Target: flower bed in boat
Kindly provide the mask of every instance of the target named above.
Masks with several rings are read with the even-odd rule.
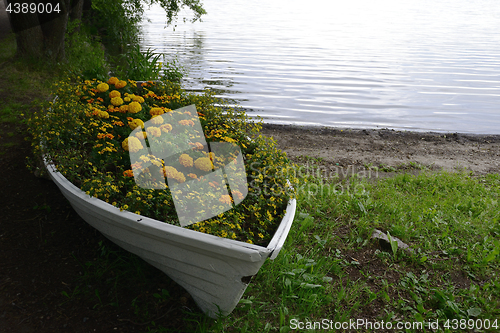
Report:
[[[217,166],[217,156],[200,148],[205,143],[232,143],[240,149],[245,164],[248,194],[244,195],[238,190],[233,191],[231,196],[221,196],[217,199],[220,204],[233,204],[233,208],[208,219],[186,226],[192,230],[216,236],[264,246],[269,243],[285,214],[287,205],[293,197],[287,179],[294,183],[295,179],[292,173],[287,172],[290,164],[284,153],[278,150],[274,142],[259,135],[260,124],[250,121],[244,112],[225,107],[223,103],[207,91],[203,95],[187,94],[176,84],[169,82],[149,82],[139,85],[135,81],[112,78],[106,83],[95,80],[78,82],[67,81],[58,83],[54,91],[57,98],[40,112],[33,115],[28,122],[30,130],[34,137],[35,152],[44,155],[65,178],[88,195],[101,200],[119,209],[178,226],[179,222],[169,185],[164,190],[138,187],[134,173],[134,167],[141,167],[130,163],[130,154],[148,148],[151,141],[165,133],[179,137],[198,119],[206,140],[203,144],[196,139],[189,143],[193,148],[179,155],[175,165],[168,165],[145,153],[139,163],[160,164],[169,180],[182,184],[193,179],[202,179],[205,173]],[[197,112],[192,121],[188,117],[177,126],[161,123],[162,116],[188,105],[195,105]],[[143,128],[145,123],[153,124],[141,135],[129,137],[136,128]],[[241,199],[236,205],[235,198]]]

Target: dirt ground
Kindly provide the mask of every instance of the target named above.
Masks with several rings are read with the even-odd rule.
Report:
[[[476,174],[495,173],[500,173],[500,135],[476,135],[453,133],[405,132],[384,129],[378,130],[355,130],[328,128],[275,125],[264,125],[262,133],[275,139],[281,149],[285,151],[292,160],[299,162],[305,162],[304,156],[316,159],[328,170],[338,172],[340,176],[354,170],[358,171],[376,167],[380,170],[423,169],[455,171],[465,169]]]

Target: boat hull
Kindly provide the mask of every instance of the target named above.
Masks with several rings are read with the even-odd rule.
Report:
[[[250,277],[256,274],[267,258],[274,259],[281,249],[292,224],[296,208],[296,199],[290,200],[286,209],[286,213],[268,246],[264,247],[193,231],[119,209],[103,201],[86,194],[70,182],[49,163],[45,162],[49,175],[77,213],[88,223],[117,245],[128,251],[137,255],[163,272],[189,292],[200,309],[209,316],[214,318],[221,315],[226,316],[235,308],[249,283]]]

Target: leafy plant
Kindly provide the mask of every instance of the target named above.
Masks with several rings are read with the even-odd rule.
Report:
[[[393,255],[395,257],[397,256],[398,246],[398,242],[392,238],[392,237],[389,231],[388,230],[387,235],[388,239],[390,244]]]
[[[141,51],[140,45],[134,45],[128,47],[125,53],[121,54],[115,59],[116,67],[114,71],[117,76],[122,77],[129,77],[139,81],[160,80],[164,80],[179,83],[186,72],[184,68],[175,57],[173,59],[164,63],[160,60],[165,59],[166,55],[156,53],[150,48],[145,51]]]
[[[102,45],[96,37],[92,37],[87,33],[85,29],[79,31],[75,30],[79,23],[78,21],[68,22],[68,27],[65,40],[66,42],[66,61],[61,65],[64,69],[67,72],[74,77],[80,76],[85,79],[90,79],[95,78],[103,80],[107,77],[109,69],[106,59],[104,49]]]

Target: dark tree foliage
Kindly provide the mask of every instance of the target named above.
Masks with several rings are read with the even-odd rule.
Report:
[[[15,7],[16,1],[6,0],[11,27],[16,34],[17,52],[17,57],[42,58],[52,62],[64,60],[65,56],[65,36],[68,26],[68,19],[86,21],[91,24],[95,23],[103,32],[107,36],[115,43],[129,43],[131,38],[136,32],[136,25],[143,17],[144,10],[143,6],[158,3],[166,10],[167,21],[170,25],[177,17],[183,7],[191,9],[195,15],[194,20],[198,20],[205,12],[199,0],[147,0],[143,2],[139,0],[52,0],[48,1],[24,0],[27,5],[24,9]],[[88,11],[84,11],[84,8],[92,8]],[[84,13],[89,13],[87,18]]]

